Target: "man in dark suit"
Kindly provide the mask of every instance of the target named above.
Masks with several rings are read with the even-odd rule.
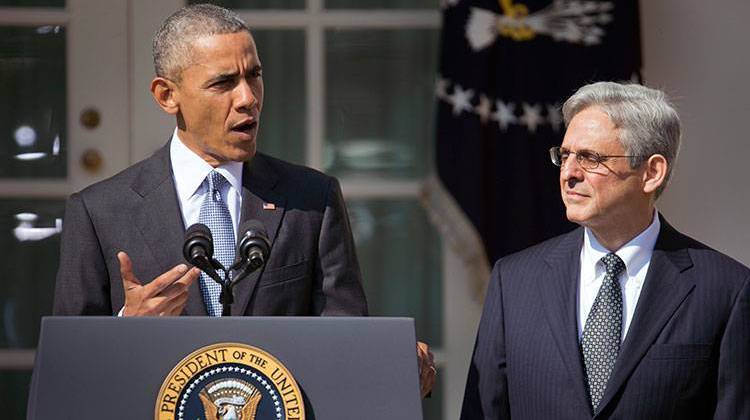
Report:
[[[227,181],[221,195],[235,232],[243,220],[261,220],[273,245],[265,270],[236,284],[234,310],[236,315],[367,315],[367,309],[349,223],[337,180],[318,172],[256,153],[256,138],[264,95],[261,64],[253,38],[244,23],[231,12],[214,6],[186,7],[168,18],[154,38],[154,58],[156,74],[150,89],[160,108],[176,117],[177,127],[169,143],[149,158],[104,181],[71,196],[67,205],[54,310],[55,314],[117,314],[122,308],[122,315],[207,314],[208,303],[200,291],[208,285],[189,287],[199,276],[197,268],[189,269],[183,264],[182,247],[186,227],[196,223],[207,192],[205,177],[216,171]]]
[[[603,82],[585,86],[565,102],[563,112],[567,128],[563,143],[550,151],[552,161],[560,167],[560,188],[568,219],[582,226],[576,230],[499,260],[493,269],[467,381],[461,419],[750,419],[750,270],[734,260],[674,230],[655,209],[655,201],[666,185],[679,149],[680,125],[678,116],[662,92],[641,86]]]
[[[154,37],[153,51],[156,74],[150,88],[159,107],[176,118],[177,127],[169,143],[151,157],[110,178],[71,196],[67,205],[53,312],[57,315],[105,315],[142,316],[222,314],[216,283],[198,270],[185,265],[181,251],[186,228],[200,221],[210,227],[214,237],[215,256],[227,267],[234,261],[237,229],[246,220],[258,220],[264,225],[272,246],[265,268],[235,285],[232,315],[364,315],[368,313],[352,236],[339,184],[334,178],[311,169],[287,163],[256,152],[256,140],[264,93],[260,58],[248,27],[234,12],[212,5],[195,5],[182,8],[167,19]],[[423,395],[433,386],[435,369],[427,346],[419,342],[418,347]]]

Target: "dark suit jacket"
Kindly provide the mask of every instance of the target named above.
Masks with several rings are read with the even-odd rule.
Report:
[[[232,315],[366,315],[367,308],[350,227],[339,185],[335,179],[308,168],[287,163],[258,153],[249,164],[244,164],[241,221],[255,219],[262,222],[273,245],[264,271],[250,275],[235,286]],[[116,252],[123,250],[130,255],[136,277],[144,284],[183,261],[182,251],[185,229],[172,176],[168,144],[145,160],[104,181],[71,195],[66,208],[53,312],[57,315],[113,315],[124,306],[124,295]],[[207,315],[197,281],[190,288],[184,315]],[[263,210],[263,203],[275,203],[275,210]]]
[[[662,225],[632,322],[597,413],[593,414],[587,398],[577,332],[579,270],[583,233],[581,228],[500,260],[495,265],[489,286],[468,376],[461,418],[465,420],[490,419],[675,419],[750,419],[750,270],[739,263],[677,232],[662,219]]]

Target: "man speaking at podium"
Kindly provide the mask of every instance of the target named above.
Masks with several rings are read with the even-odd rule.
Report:
[[[53,313],[57,315],[119,315],[128,316],[199,315],[221,316],[220,286],[197,268],[184,265],[182,249],[186,228],[198,222],[207,225],[213,234],[214,255],[226,268],[233,264],[238,226],[251,219],[261,222],[272,245],[264,271],[236,283],[231,315],[288,315],[292,316],[337,315],[360,316],[368,313],[348,217],[336,178],[255,152],[264,92],[261,63],[250,29],[234,12],[212,5],[186,6],[167,18],[153,39],[153,53],[156,75],[151,84],[152,96],[164,111],[175,116],[177,126],[169,143],[149,158],[112,177],[72,195],[67,203]],[[427,347],[420,343],[418,349],[424,394],[434,381],[434,368]]]
[[[200,221],[213,232],[214,256],[227,268],[234,259],[237,229],[246,219],[261,221],[273,246],[262,276],[251,276],[235,285],[232,315],[367,315],[367,309],[351,232],[338,181],[319,172],[256,153],[256,141],[263,102],[263,72],[255,43],[246,24],[235,14],[217,6],[199,5],[182,8],[167,19],[154,37],[153,51],[156,76],[151,83],[152,96],[164,111],[175,116],[177,125],[170,142],[149,158],[104,181],[71,195],[67,205],[53,310],[56,315],[220,315],[218,284],[195,268],[183,264],[182,248],[186,228]]]
[[[72,315],[146,315],[221,315],[214,281],[194,268],[190,269],[183,263],[182,248],[186,228],[201,221],[213,231],[215,255],[227,268],[234,258],[235,233],[243,220],[256,219],[263,224],[274,248],[260,278],[249,277],[236,285],[233,315],[362,315],[368,314],[352,237],[338,182],[334,178],[255,152],[264,92],[261,62],[248,27],[233,12],[214,6],[200,5],[183,8],[168,18],[154,37],[153,52],[156,75],[151,84],[152,96],[164,111],[176,117],[176,129],[169,143],[147,159],[110,178],[72,195],[67,205],[53,313]]]

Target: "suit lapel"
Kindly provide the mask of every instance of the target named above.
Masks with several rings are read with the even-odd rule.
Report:
[[[248,220],[257,220],[262,223],[271,242],[271,255],[273,251],[273,245],[285,211],[286,197],[278,191],[277,185],[279,181],[278,175],[263,154],[257,154],[250,163],[246,163],[243,169],[241,224]],[[234,288],[234,296],[235,300],[231,312],[233,316],[242,315],[246,312],[248,303],[260,277],[262,269],[237,283]]]
[[[579,402],[585,407],[590,407],[584,383],[583,370],[578,342],[577,319],[578,308],[577,301],[578,283],[580,268],[580,252],[583,241],[583,229],[579,228],[567,235],[557,247],[546,255],[545,260],[548,266],[549,274],[541,277],[542,281],[538,281],[542,303],[552,334],[569,373],[574,389],[574,393],[579,396]]]
[[[694,287],[694,282],[686,281],[680,274],[693,266],[692,261],[686,248],[682,246],[680,235],[661,217],[662,227],[651,260],[649,268],[631,325],[608,383],[605,394],[599,406],[600,413],[617,393],[640,362],[656,339],[672,315]]]
[[[182,246],[185,231],[177,196],[172,176],[169,154],[169,143],[144,162],[143,168],[130,187],[143,198],[135,213],[135,222],[156,261],[158,273],[163,273],[170,269],[176,264],[184,261],[182,254]],[[206,315],[206,310],[200,292],[199,286],[195,283],[189,290],[189,295],[184,314],[193,315]]]

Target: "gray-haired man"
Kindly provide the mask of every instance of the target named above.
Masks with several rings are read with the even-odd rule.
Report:
[[[493,271],[468,377],[461,419],[607,419],[750,419],[750,269],[673,229],[655,209],[655,201],[666,185],[675,162],[680,142],[680,120],[662,92],[637,85],[602,82],[581,87],[562,107],[567,128],[562,145],[551,149],[552,162],[560,168],[560,187],[568,219],[582,226],[578,229],[497,261]]]

